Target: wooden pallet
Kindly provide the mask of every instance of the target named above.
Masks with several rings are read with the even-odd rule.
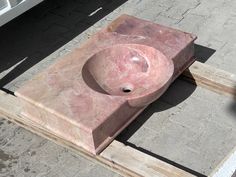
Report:
[[[91,160],[96,161],[118,173],[124,176],[147,176],[170,177],[193,177],[195,175],[174,166],[135,149],[120,142],[115,140],[100,154],[96,156],[68,141],[41,127],[31,122],[20,114],[23,108],[18,99],[14,96],[3,91],[0,91],[0,114],[5,118],[27,129],[56,143],[72,150]],[[218,93],[230,95],[235,97],[236,93],[236,77],[235,75],[215,68],[199,62],[195,62],[182,75],[184,79]],[[230,153],[228,157],[222,161],[210,176],[213,177],[217,177],[222,174],[226,174],[230,176],[232,169],[236,169],[236,163],[232,163],[231,161],[236,159],[236,149]],[[225,168],[229,168],[229,170]]]

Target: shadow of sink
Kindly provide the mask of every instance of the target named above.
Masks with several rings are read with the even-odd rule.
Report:
[[[135,44],[119,44],[102,50],[90,57],[83,67],[82,74],[84,80],[87,85],[92,89],[103,94],[106,94],[114,96],[121,96],[125,97],[131,106],[136,107],[140,107],[145,106],[149,104],[161,96],[169,86],[174,70],[174,65],[172,61],[166,57],[159,51],[151,47],[143,45]]]

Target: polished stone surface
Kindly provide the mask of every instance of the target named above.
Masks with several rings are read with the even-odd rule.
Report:
[[[14,93],[19,97],[25,105],[25,111],[22,113],[31,119],[30,120],[37,123],[93,153],[98,153],[150,103],[160,97],[168,87],[171,82],[187,67],[193,62],[193,42],[196,37],[190,34],[125,15],[123,15],[116,20],[106,28],[96,34],[81,47],[76,49],[43,72],[35,77]]]

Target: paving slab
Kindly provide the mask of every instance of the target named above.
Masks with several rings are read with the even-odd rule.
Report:
[[[231,108],[235,105],[235,101],[222,95],[219,95],[203,88],[194,88],[190,84],[180,80],[177,80],[164,95],[164,96],[157,101],[153,103],[120,135],[119,140],[158,155],[208,176],[211,172],[230,151],[234,147],[236,146],[236,111]],[[192,89],[187,92],[185,88]],[[184,95],[189,91],[189,96]]]
[[[235,46],[236,40],[235,27],[236,2],[232,0],[223,1],[217,0],[213,2],[205,0],[189,0],[184,2],[180,0],[130,0],[121,2],[100,0],[93,4],[94,1],[54,1],[45,1],[45,2],[0,28],[1,65],[0,70],[0,86],[13,92],[25,82],[57,60],[61,56],[66,54],[76,47],[80,46],[89,37],[123,13],[132,15],[175,28],[194,33],[198,36],[196,48],[198,59],[203,62],[232,73],[236,74]],[[161,99],[154,103],[132,124],[122,134],[119,139],[126,143],[157,157],[161,157],[182,167],[186,167],[203,174],[207,175],[236,144],[236,103],[232,99],[212,92],[202,88],[197,88],[185,82],[178,80]],[[33,134],[3,119],[0,126],[0,176],[118,176],[118,175],[71,152],[55,144]]]

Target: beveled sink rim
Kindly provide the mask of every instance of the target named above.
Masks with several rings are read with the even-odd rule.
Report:
[[[93,90],[101,93],[102,94],[107,94],[113,96],[118,96],[125,97],[128,99],[139,98],[156,91],[156,90],[160,89],[164,85],[168,83],[172,76],[174,71],[174,67],[173,62],[172,60],[167,58],[163,53],[153,47],[147,45],[130,43],[125,43],[127,44],[115,44],[117,45],[107,47],[100,50],[91,56],[86,62],[83,67],[82,72],[83,79],[86,83],[88,87]],[[86,74],[90,75],[92,74],[87,71],[86,71],[88,63],[92,60],[95,55],[97,55],[106,50],[111,50],[117,47],[118,47],[134,50],[138,50],[138,52],[142,52],[136,48],[139,48],[137,47],[146,48],[155,51],[158,56],[160,55],[163,60],[164,57],[165,62],[166,62],[169,69],[170,70],[166,72],[169,74],[168,79],[157,86],[155,84],[151,84],[150,88],[144,91],[137,94],[136,93],[133,89],[134,88],[131,83],[127,83],[120,87],[121,91],[123,91],[123,94],[118,95],[110,93],[96,81],[93,76],[88,77],[94,81],[89,82],[88,84],[88,79],[85,78],[89,76],[85,76]],[[154,67],[153,69],[152,62],[149,60],[154,60],[152,59],[145,58],[149,68],[148,69],[146,74],[150,74],[148,73],[155,69]],[[92,85],[91,87],[91,82],[95,82],[96,84],[96,90]]]

